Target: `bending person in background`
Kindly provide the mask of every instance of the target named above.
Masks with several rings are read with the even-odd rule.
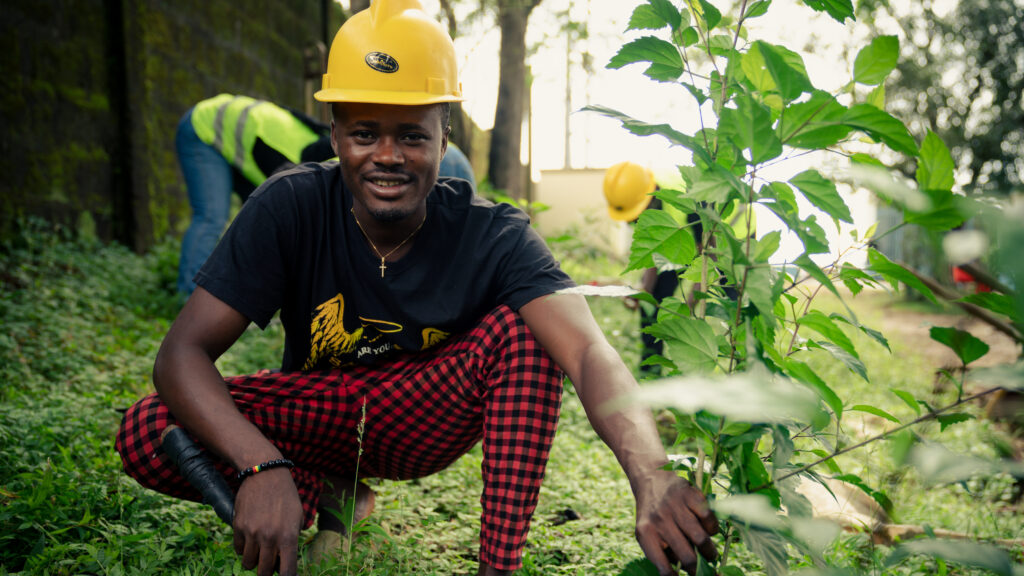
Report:
[[[322,162],[335,156],[330,144],[329,127],[299,112],[251,97],[222,94],[200,102],[184,114],[178,126],[176,137],[176,150],[186,185],[192,213],[191,223],[182,241],[177,288],[180,295],[187,300],[195,288],[194,276],[212,252],[229,218],[232,191],[238,193],[244,203],[253,190],[275,172],[305,162]]]

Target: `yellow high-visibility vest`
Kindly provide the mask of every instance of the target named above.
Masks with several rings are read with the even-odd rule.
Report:
[[[317,140],[322,136],[286,109],[269,102],[243,96],[222,94],[200,102],[192,110],[191,123],[200,140],[218,150],[230,164],[255,186],[260,184],[270,176],[264,173],[253,158],[253,151],[257,138],[295,164],[300,163],[303,149]]]

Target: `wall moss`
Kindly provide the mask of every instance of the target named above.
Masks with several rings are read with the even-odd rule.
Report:
[[[11,230],[10,222],[22,215],[39,215],[73,228],[82,227],[104,240],[121,240],[140,252],[166,236],[182,234],[191,215],[173,146],[177,123],[183,113],[200,100],[224,92],[246,94],[302,109],[306,107],[303,79],[303,49],[322,40],[321,2],[306,0],[256,0],[242,4],[234,0],[6,0],[0,26],[0,53],[4,54],[0,76],[0,121],[6,127],[0,139],[0,171],[9,176],[0,182],[0,237]],[[341,8],[331,0],[329,33],[333,35],[341,21]]]

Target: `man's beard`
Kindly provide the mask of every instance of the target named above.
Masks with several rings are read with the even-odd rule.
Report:
[[[371,215],[379,222],[384,222],[389,223],[398,222],[412,215],[414,211],[395,208],[385,208],[371,211]]]

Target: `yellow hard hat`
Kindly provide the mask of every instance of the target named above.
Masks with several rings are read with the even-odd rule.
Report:
[[[604,195],[608,204],[608,211],[611,218],[621,221],[633,221],[646,209],[652,199],[651,193],[655,190],[656,184],[653,173],[649,169],[631,162],[621,162],[608,168],[605,175],[603,186]]]
[[[454,44],[444,28],[425,13],[419,0],[374,0],[371,6],[348,19],[335,36],[328,58],[327,73],[323,75],[322,89],[313,96],[321,102],[355,102],[406,105],[418,105],[463,101],[461,86],[458,79]]]

